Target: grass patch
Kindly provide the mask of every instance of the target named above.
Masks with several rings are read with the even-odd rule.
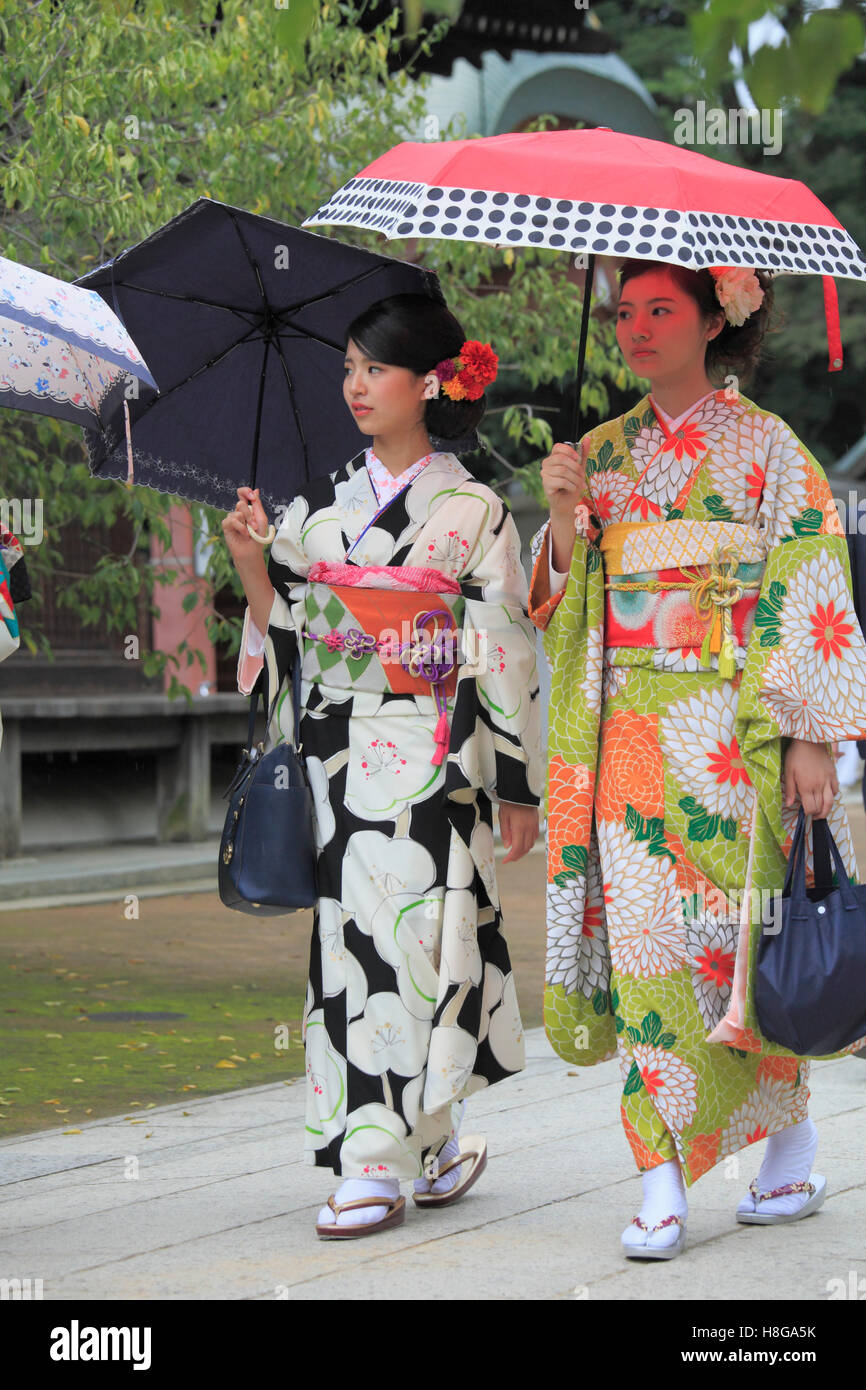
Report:
[[[301,1040],[302,994],[251,981],[231,983],[191,979],[188,971],[176,973],[130,970],[128,975],[70,969],[17,953],[25,959],[0,963],[0,1046],[4,1060],[0,1076],[0,1137],[49,1129],[73,1129],[92,1119],[117,1115],[145,1120],[147,1108],[304,1075],[304,1058]],[[101,1021],[101,1015],[120,1012],[166,1013],[183,1017]]]

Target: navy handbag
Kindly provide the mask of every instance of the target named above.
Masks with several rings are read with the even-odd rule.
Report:
[[[296,659],[293,670],[294,746],[282,742],[265,754],[264,749],[273,712],[272,705],[263,741],[253,744],[254,721],[260,694],[264,706],[264,671],[260,672],[251,694],[248,736],[240,765],[224,796],[231,798],[220,845],[218,881],[221,901],[230,908],[256,916],[275,916],[314,906],[317,899],[315,836],[313,798],[300,752],[300,662]]]
[[[806,889],[805,814],[801,806],[794,833],[780,907],[773,933],[763,931],[758,944],[754,996],[760,1033],[800,1056],[820,1056],[841,1050],[866,1035],[866,885],[851,885],[843,860],[825,819],[812,819],[813,854],[815,887]],[[834,887],[830,859],[831,851],[837,873]]]

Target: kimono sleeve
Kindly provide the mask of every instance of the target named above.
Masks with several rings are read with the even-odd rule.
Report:
[[[251,641],[249,607],[245,611],[238,662],[238,689],[248,695],[264,662],[267,673],[267,698],[269,711],[276,704],[269,739],[270,747],[282,740],[293,741],[294,715],[292,696],[292,670],[303,625],[305,589],[309,563],[303,549],[301,530],[309,510],[306,500],[300,496],[295,498],[285,514],[271,548],[267,571],[275,591],[261,654],[255,655],[250,651]]]
[[[778,844],[783,847],[790,838],[790,826],[783,826],[779,781],[783,740],[793,738],[818,743],[866,736],[866,644],[854,610],[847,543],[827,479],[816,460],[778,417],[768,417],[765,479],[756,523],[770,541],[739,693],[736,731],[742,755]],[[836,818],[832,812],[828,820],[833,831]]]
[[[597,548],[601,530],[597,517],[593,515],[591,493],[588,484],[583,499],[575,510],[575,541],[566,584],[552,582],[552,539],[549,521],[533,538],[531,544],[533,567],[529,589],[528,610],[531,621],[543,634],[545,653],[549,662],[553,665],[560,624],[554,618],[567,593],[572,604],[582,607],[586,597],[587,572],[600,560]],[[592,441],[591,433],[582,437],[579,448],[585,463]]]
[[[450,795],[459,794],[459,786],[481,786],[496,801],[538,806],[543,792],[545,773],[542,751],[539,688],[534,630],[526,612],[527,584],[520,556],[520,539],[513,520],[501,500],[485,488],[479,509],[484,518],[461,580],[465,601],[463,621],[465,646],[474,660],[466,662],[459,673],[453,720],[457,756],[449,760]]]

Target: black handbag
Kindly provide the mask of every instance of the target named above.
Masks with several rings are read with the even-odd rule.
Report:
[[[266,754],[264,750],[274,706],[269,711],[264,738],[258,745],[253,743],[254,724],[259,695],[265,705],[265,671],[260,672],[251,694],[248,736],[238,769],[224,796],[231,798],[220,845],[218,875],[220,899],[227,907],[256,916],[275,916],[314,906],[317,899],[316,858],[313,799],[300,751],[300,662],[296,659],[293,670],[294,746],[281,742]]]
[[[825,819],[812,819],[813,858],[816,886],[807,890],[805,877],[806,857],[805,814],[801,806],[794,834],[782,896],[772,932],[763,931],[758,944],[754,996],[760,1033],[800,1056],[820,1056],[841,1050],[866,1035],[866,885],[851,885],[843,860]],[[837,886],[833,885],[830,852],[835,865]]]

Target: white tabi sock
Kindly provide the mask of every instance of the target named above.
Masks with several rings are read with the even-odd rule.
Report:
[[[685,1222],[688,1210],[685,1189],[679,1162],[675,1159],[665,1162],[642,1174],[643,1200],[639,1216],[647,1230],[642,1229],[633,1223],[623,1232],[622,1239],[626,1245],[644,1245],[649,1241],[655,1247],[663,1248],[675,1244],[680,1234],[680,1227],[675,1222],[650,1236],[653,1227],[670,1216],[675,1215]]]
[[[336,1205],[369,1197],[383,1197],[392,1202],[399,1197],[399,1183],[396,1179],[362,1178],[346,1179],[340,1186],[335,1194],[334,1200]],[[371,1206],[340,1213],[336,1223],[341,1226],[352,1224],[366,1224],[380,1220],[387,1215],[387,1206]],[[319,1210],[317,1221],[319,1225],[334,1224],[334,1214],[328,1205]]]
[[[427,1193],[431,1191],[435,1194],[441,1194],[445,1193],[455,1186],[459,1179],[462,1169],[462,1164],[453,1168],[441,1178],[436,1179],[431,1183],[427,1178],[415,1179],[414,1184],[414,1190],[419,1193]],[[438,1155],[439,1164],[443,1166],[449,1161],[457,1156],[460,1151],[459,1140],[459,1130],[461,1126],[465,1109],[465,1101],[460,1103],[460,1114],[453,1137],[447,1141]]]
[[[772,1135],[769,1139],[756,1183],[759,1192],[767,1192],[792,1182],[807,1181],[810,1177],[818,1143],[818,1132],[810,1117]],[[756,1211],[765,1215],[791,1214],[800,1209],[810,1197],[807,1191],[758,1202],[750,1195],[744,1198],[737,1210],[749,1213]]]

